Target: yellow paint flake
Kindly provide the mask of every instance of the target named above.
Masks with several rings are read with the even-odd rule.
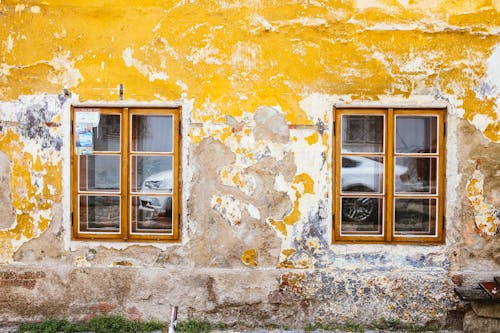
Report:
[[[132,262],[128,261],[116,261],[118,262],[113,262],[112,265],[115,266],[122,266],[131,267],[135,265]]]
[[[288,258],[289,257],[296,253],[296,250],[292,248],[287,248],[289,249],[283,249],[281,252],[282,254]]]
[[[242,254],[241,259],[244,265],[251,267],[256,267],[257,265],[257,251],[254,249],[248,249]]]
[[[296,268],[294,263],[292,261],[288,260],[284,260],[279,263],[278,268],[286,268],[291,269]]]
[[[318,142],[319,138],[319,136],[318,132],[314,132],[313,134],[307,137],[305,137],[306,142],[310,145],[312,145]]]
[[[301,213],[299,209],[299,201],[297,198],[294,202],[294,206],[292,211],[283,219],[283,222],[287,225],[292,225],[296,223],[300,219]]]
[[[232,179],[235,184],[239,184],[240,182],[239,173],[235,173]]]
[[[287,229],[286,225],[282,220],[278,220],[270,219],[269,222],[279,233],[286,237],[287,235]]]
[[[79,267],[90,267],[90,264],[85,257],[86,256],[76,256],[73,262],[74,266]]]
[[[299,183],[303,184],[303,193],[306,194],[314,194],[314,181],[308,174],[304,173],[297,175],[294,178],[294,182],[295,184],[299,184]]]
[[[39,230],[39,231],[43,233],[48,227],[50,222],[51,222],[50,220],[42,217],[40,217],[40,221],[38,226]]]
[[[190,128],[189,135],[190,141],[194,144],[202,142],[207,136],[207,134],[203,128]]]

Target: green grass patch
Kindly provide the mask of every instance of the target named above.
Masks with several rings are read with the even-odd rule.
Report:
[[[209,332],[215,328],[217,327],[213,327],[210,322],[209,322],[205,320],[187,319],[189,320],[177,322],[176,329],[177,332],[192,333],[205,333]]]
[[[145,333],[164,329],[166,325],[157,321],[147,321],[143,322],[135,321],[131,321],[122,316],[98,316],[85,323],[71,323],[65,320],[50,319],[40,323],[24,323],[19,326],[17,332],[22,333],[58,333],[56,332],[72,333],[90,331],[97,333]]]

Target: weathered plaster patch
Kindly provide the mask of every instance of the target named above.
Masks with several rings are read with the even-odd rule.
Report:
[[[222,183],[225,185],[237,187],[241,190],[247,195],[251,196],[255,190],[256,185],[255,182],[255,178],[247,173],[243,167],[238,167],[234,165],[226,166],[220,171]]]
[[[254,135],[257,140],[268,140],[274,142],[287,143],[289,138],[289,132],[288,127],[283,114],[274,108],[266,107],[262,107],[257,110],[255,117],[256,126],[254,130]]]
[[[261,66],[262,51],[259,45],[241,42],[238,42],[235,46],[234,52],[232,54],[230,62],[235,69],[236,70],[244,72],[248,72],[252,71]]]
[[[392,7],[388,5],[386,1],[380,0],[357,0],[356,2],[356,6],[358,10],[362,11],[371,8],[379,8],[388,10]]]
[[[191,48],[190,54],[186,56],[186,59],[196,65],[201,62],[203,62],[207,64],[220,65],[222,64],[222,61],[216,57],[219,53],[218,49],[212,45],[208,43],[204,47],[200,48]]]
[[[490,124],[491,124],[495,121],[491,116],[482,114],[476,114],[471,121],[472,126],[473,125],[482,132],[484,132]]]
[[[166,73],[161,71],[157,71],[154,67],[137,59],[133,57],[134,50],[130,48],[126,48],[122,53],[122,57],[127,67],[133,67],[137,69],[141,74],[148,78],[150,82],[157,80],[166,80],[170,77]]]
[[[15,221],[16,215],[13,207],[11,187],[11,171],[10,162],[7,154],[0,151],[0,188],[3,188],[0,192],[0,230],[6,229],[10,227]]]
[[[495,86],[497,91],[500,90],[500,44],[498,44],[494,49],[493,53],[491,55],[487,61],[488,68],[487,69],[487,80],[493,84]]]
[[[15,11],[16,13],[21,12],[27,7],[23,4],[17,4],[15,7]]]
[[[284,21],[274,21],[272,22],[273,26],[281,27],[286,26],[302,25],[304,27],[322,27],[320,26],[328,27],[328,22],[326,19],[317,17],[303,17],[301,18]]]
[[[12,204],[15,210],[16,216],[15,222],[7,230],[0,230],[0,262],[12,262],[15,251],[27,241],[40,236],[48,227],[53,215],[53,205],[61,200],[62,190],[61,178],[62,156],[61,152],[62,146],[60,124],[55,121],[63,108],[65,100],[56,96],[27,96],[21,98],[19,102],[1,104],[0,121],[9,121],[9,126],[4,130],[0,131],[0,150],[12,161],[10,186],[12,190]],[[2,202],[1,205],[8,205],[8,202]],[[49,185],[53,187],[49,190]]]
[[[484,193],[483,189],[484,185],[484,176],[479,170],[475,170],[471,178],[467,184],[467,189],[468,197],[474,209],[475,223],[480,233],[486,236],[493,236],[498,232],[500,224],[500,209],[496,208],[492,205],[486,202],[485,201]]]
[[[77,86],[83,78],[79,70],[75,68],[75,59],[70,59],[70,51],[57,55],[48,62],[58,73],[53,74],[48,76],[48,80],[52,83],[58,85],[62,85],[63,88],[71,88]]]
[[[252,218],[259,220],[261,219],[261,215],[259,209],[250,203],[246,205],[246,207],[247,211]]]
[[[9,54],[12,50],[14,45],[14,40],[11,33],[10,35],[9,33],[9,35],[6,42],[5,41],[6,47],[6,49]]]
[[[241,223],[241,214],[242,206],[240,201],[231,196],[223,196],[221,197],[212,197],[211,202],[212,208],[221,214],[227,222],[231,225],[235,225]]]

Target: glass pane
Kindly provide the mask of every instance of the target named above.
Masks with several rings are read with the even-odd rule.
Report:
[[[173,218],[172,211],[173,197],[167,196],[132,196],[131,225],[132,233],[172,233],[172,224]]]
[[[132,156],[131,163],[131,192],[154,192],[173,193],[173,156]]]
[[[437,116],[396,116],[396,134],[395,138],[396,144],[396,153],[437,153]]]
[[[345,197],[341,199],[341,209],[342,213],[341,226],[341,230],[342,234],[360,234],[381,235],[383,231],[382,227],[383,215],[383,199],[381,198],[368,197],[346,198]]]
[[[378,115],[371,116],[363,115],[342,115],[342,152],[359,152],[380,153],[384,151],[384,116]]]
[[[117,152],[120,151],[120,115],[100,114],[98,121],[98,124],[92,124],[92,138],[94,147],[93,150],[96,151],[113,151]]]
[[[396,193],[414,193],[437,194],[437,158],[398,157],[396,158],[395,175],[395,189]]]
[[[79,226],[81,232],[110,232],[115,233],[120,231],[120,196],[91,196],[81,195],[79,198]]]
[[[173,117],[171,116],[132,115],[132,151],[153,152],[172,152],[173,140]]]
[[[436,235],[436,218],[437,200],[428,198],[417,199],[411,198],[395,198],[395,235]]]
[[[114,155],[113,156],[107,155],[79,155],[79,175],[80,179],[79,186],[80,191],[119,191],[120,187],[120,156]]]
[[[383,182],[384,166],[382,157],[346,156],[342,157],[341,180],[341,188],[343,193],[369,192],[382,193],[383,189]]]

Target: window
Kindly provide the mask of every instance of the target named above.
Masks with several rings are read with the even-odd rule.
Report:
[[[72,217],[73,238],[81,240],[95,239],[129,241],[142,241],[175,240],[179,238],[180,207],[179,180],[179,148],[180,108],[163,109],[157,108],[97,108],[73,107],[72,114]]]
[[[444,140],[446,111],[442,109],[379,109],[341,108],[335,112],[335,138],[334,209],[334,242],[423,243],[438,243],[444,240],[444,179],[445,165]]]

